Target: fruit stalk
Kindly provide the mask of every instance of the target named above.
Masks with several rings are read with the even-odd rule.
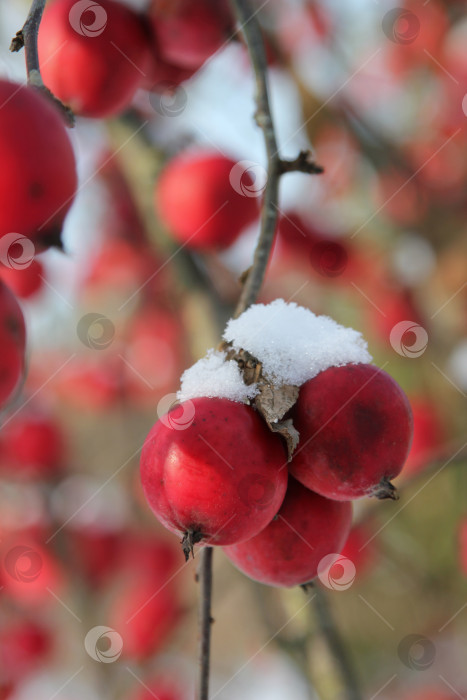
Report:
[[[38,51],[38,33],[44,10],[46,4],[46,0],[33,0],[25,22],[22,28],[17,32],[10,45],[10,51],[15,52],[19,51],[24,47],[25,52],[26,70],[28,78],[28,85],[35,87],[52,100],[61,111],[69,127],[74,126],[74,116],[70,108],[57,99],[44,84],[41,76]]]
[[[342,680],[345,687],[345,696],[346,700],[363,700],[363,696],[360,690],[357,678],[347,650],[345,645],[334,622],[325,592],[318,586],[313,587],[313,597],[312,599],[319,630],[325,639],[328,647],[332,654],[334,660],[339,669]]]
[[[38,50],[38,43],[37,41],[39,28],[46,2],[46,0],[33,0],[31,7],[24,25],[16,34],[11,43],[10,50],[16,52],[24,47],[26,56],[26,67],[29,80],[31,75],[35,70],[40,76]]]
[[[197,696],[198,700],[208,700],[209,686],[210,656],[210,633],[213,620],[211,616],[212,571],[212,563],[213,547],[203,547],[200,553],[200,562],[198,576],[200,587],[199,626],[200,631],[199,650],[199,664],[200,670],[198,690]]]

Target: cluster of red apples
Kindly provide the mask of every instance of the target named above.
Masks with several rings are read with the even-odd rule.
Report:
[[[129,105],[138,88],[151,89],[162,92],[177,85],[191,76],[219,49],[233,36],[233,22],[225,0],[153,0],[145,13],[139,13],[113,0],[103,0],[97,3],[68,0],[54,0],[46,7],[39,33],[39,56],[44,82],[60,100],[71,107],[76,114],[91,117],[106,117],[116,114]]]
[[[412,413],[406,396],[397,383],[384,371],[367,362],[349,362],[327,367],[300,385],[297,401],[285,414],[299,433],[298,444],[289,458],[282,436],[271,431],[254,403],[226,398],[221,391],[198,395],[183,401],[156,423],[146,439],[141,458],[142,486],[150,506],[162,524],[182,537],[186,557],[195,544],[222,546],[228,557],[251,578],[274,586],[291,586],[308,583],[316,576],[321,561],[329,555],[338,555],[345,543],[351,526],[352,512],[351,501],[365,496],[396,498],[396,491],[390,480],[400,473],[409,452],[412,436]]]

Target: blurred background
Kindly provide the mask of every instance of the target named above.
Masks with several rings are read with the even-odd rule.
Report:
[[[259,228],[258,218],[222,252],[193,250],[176,242],[154,208],[154,188],[163,165],[182,151],[194,149],[249,163],[250,179],[260,178],[266,164],[261,131],[254,125],[254,83],[247,52],[236,34],[188,79],[160,91],[139,89],[125,111],[107,120],[79,117],[70,135],[78,162],[80,189],[63,228],[64,252],[51,250],[37,256],[26,272],[3,266],[0,274],[21,299],[28,327],[28,373],[22,394],[0,419],[0,697],[15,700],[190,699],[196,671],[196,559],[185,564],[177,539],[158,524],[142,496],[138,472],[139,452],[149,428],[175,397],[181,372],[217,343],[239,295],[239,276],[250,264]],[[358,673],[364,698],[451,699],[467,697],[467,454],[466,450],[467,344],[467,20],[464,3],[453,0],[318,2],[303,0],[253,2],[266,37],[273,113],[282,156],[292,158],[308,147],[326,171],[320,177],[291,173],[281,179],[278,235],[260,301],[291,300],[363,333],[374,358],[407,392],[414,411],[415,437],[407,465],[398,480],[399,502],[358,501],[355,508],[355,526],[343,554],[355,565],[355,580],[339,589],[339,582],[320,587]],[[310,591],[271,589],[246,579],[216,550],[213,604],[212,697],[220,699],[347,698]],[[8,52],[10,40],[24,22],[30,3],[12,0],[0,7],[0,76],[24,83],[24,56]],[[145,2],[126,3],[141,12],[147,9]]]

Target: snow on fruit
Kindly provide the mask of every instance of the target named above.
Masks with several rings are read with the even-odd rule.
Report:
[[[351,501],[366,495],[396,498],[396,491],[389,481],[401,471],[410,448],[412,433],[412,413],[404,392],[388,374],[372,364],[366,343],[360,333],[299,306],[279,299],[270,304],[250,306],[239,318],[228,321],[222,344],[184,372],[177,397],[181,402],[155,424],[145,443],[140,464],[144,493],[157,518],[170,530],[182,536],[186,557],[196,544],[224,546],[227,555],[239,569],[254,579],[273,586],[291,586],[307,583],[319,573],[320,562],[327,557],[338,556],[348,536],[352,517]]]

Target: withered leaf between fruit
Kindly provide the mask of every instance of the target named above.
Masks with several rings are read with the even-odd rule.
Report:
[[[291,419],[281,420],[284,416],[296,402],[299,394],[299,387],[292,385],[286,385],[276,386],[263,378],[259,383],[259,393],[254,400],[258,412],[262,415],[271,431],[278,433],[283,436],[286,441],[288,454],[288,461],[291,461],[293,453],[299,442],[299,433],[295,428]]]

